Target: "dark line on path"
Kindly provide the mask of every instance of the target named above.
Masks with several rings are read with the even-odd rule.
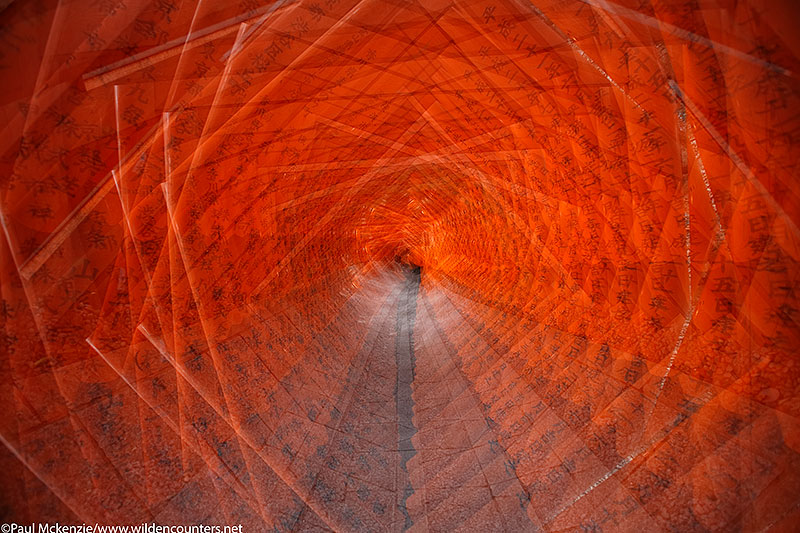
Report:
[[[396,331],[396,346],[395,350],[397,370],[395,397],[397,409],[398,439],[398,450],[401,458],[402,476],[397,486],[403,486],[402,499],[398,501],[398,506],[405,518],[403,532],[414,525],[407,508],[407,500],[414,492],[408,472],[407,463],[417,453],[411,441],[417,430],[413,423],[413,410],[412,385],[415,375],[415,361],[413,337],[416,315],[416,311],[421,275],[419,267],[405,267],[406,284],[398,304]]]

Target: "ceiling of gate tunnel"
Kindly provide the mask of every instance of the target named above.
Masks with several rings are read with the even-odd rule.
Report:
[[[800,523],[799,190],[798,8],[790,1],[726,0],[331,0],[202,2],[197,0],[0,0],[0,132],[1,316],[0,517],[8,523],[243,525],[243,531],[790,531]]]

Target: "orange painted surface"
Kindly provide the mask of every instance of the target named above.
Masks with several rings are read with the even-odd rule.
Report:
[[[793,531],[800,522],[800,248],[798,8],[791,1],[515,0],[85,1],[11,0],[0,13],[0,79],[2,83],[0,293],[2,299],[0,417],[0,517],[4,522],[242,524],[245,531]]]

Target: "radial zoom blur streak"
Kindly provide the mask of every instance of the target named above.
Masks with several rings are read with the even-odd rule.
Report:
[[[800,530],[800,32],[800,6],[787,0],[1,0],[0,15],[0,521],[120,524],[242,524],[242,531],[464,531],[751,532]]]

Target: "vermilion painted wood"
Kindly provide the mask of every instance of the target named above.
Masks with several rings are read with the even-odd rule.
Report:
[[[5,522],[243,524],[245,531],[576,531],[792,531],[798,522],[800,478],[798,271],[798,11],[792,2],[549,0],[325,0],[290,2],[59,1],[16,0],[0,11],[3,129],[0,135],[2,351],[2,517]]]

